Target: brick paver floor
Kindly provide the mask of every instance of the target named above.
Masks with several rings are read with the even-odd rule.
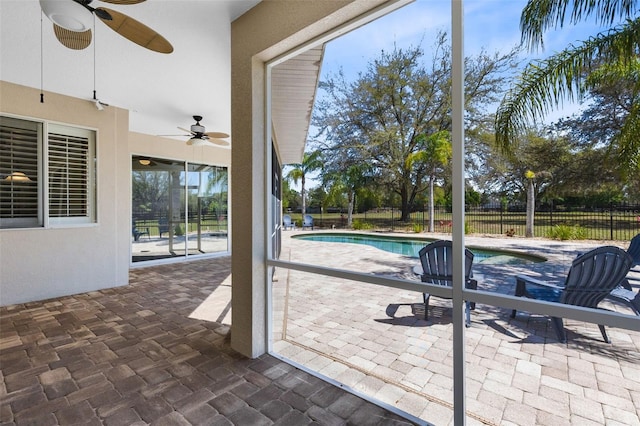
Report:
[[[295,425],[318,424],[389,425],[410,423],[395,415],[268,355],[249,360],[231,350],[228,342],[229,324],[189,317],[204,302],[228,306],[229,294],[220,287],[229,282],[230,258],[218,258],[185,263],[134,269],[130,273],[130,285],[55,299],[0,308],[0,423],[4,425],[243,425]],[[215,313],[213,317],[228,318],[228,310]],[[221,294],[219,300],[210,301],[207,296]]]
[[[403,290],[291,270],[278,269],[273,287],[274,349],[283,356],[374,398],[437,425],[451,424],[453,420],[452,367],[453,350],[450,301],[432,297],[429,321],[425,321],[421,294]],[[564,320],[569,340],[565,345],[558,341],[548,317],[521,312],[512,320],[509,310],[479,304],[471,314],[472,324],[465,331],[465,340],[467,424],[568,425],[640,425],[640,319],[637,332],[607,327],[612,344],[604,343],[597,325],[570,320]],[[466,237],[466,245],[510,249],[547,257],[549,261],[533,264],[503,264],[490,261],[474,263],[473,270],[480,290],[513,294],[516,274],[525,274],[562,281],[573,259],[577,254],[610,242],[569,242],[535,239]],[[307,241],[291,238],[296,232],[283,232],[281,259],[345,270],[420,280],[412,269],[420,262],[416,259],[390,253],[365,245]],[[603,303],[604,307],[634,315],[628,308]]]
[[[268,355],[247,360],[230,349],[230,258],[218,258],[178,264],[131,269],[129,286],[0,308],[0,424],[212,425],[407,424],[418,417],[438,425],[452,423],[452,357],[450,301],[432,298],[433,311],[425,322],[419,294],[291,271],[277,270],[273,287],[273,315],[274,347],[277,353],[375,400],[409,414],[403,418]],[[466,330],[466,383],[468,424],[522,425],[605,424],[640,425],[640,332],[608,329],[613,344],[603,343],[596,325],[567,321],[569,344],[558,343],[546,317],[522,312],[513,320],[504,309],[479,305],[472,315],[472,326]],[[596,242],[574,243],[533,240],[468,238],[466,243],[543,253],[550,261],[534,265],[473,265],[481,289],[510,293],[515,273],[533,273],[546,278],[562,277],[575,254],[600,243]],[[384,253],[372,247],[328,244],[319,246],[290,239],[290,230],[283,238],[282,258],[363,272],[411,278],[417,260]]]

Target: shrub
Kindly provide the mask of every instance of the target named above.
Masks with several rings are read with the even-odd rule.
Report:
[[[465,234],[470,234],[476,231],[474,229],[470,222],[465,221]]]
[[[421,233],[423,230],[423,225],[419,223],[414,223],[412,226],[413,232],[417,233]]]
[[[181,225],[176,225],[174,229],[174,234],[177,236],[183,236],[184,234],[184,233],[183,229]]]
[[[547,233],[547,235],[549,238],[561,240],[581,240],[585,239],[587,234],[586,230],[578,225],[573,226],[567,225],[561,224],[563,225],[557,225],[550,229]]]
[[[352,223],[352,228],[355,230],[368,230],[373,229],[373,225],[370,223],[356,219]]]

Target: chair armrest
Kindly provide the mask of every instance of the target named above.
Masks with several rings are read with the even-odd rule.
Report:
[[[524,286],[524,284],[532,284],[538,286],[546,287],[554,289],[561,290],[565,287],[560,286],[544,281],[535,278],[522,275],[516,275],[516,283],[522,282]]]
[[[633,290],[629,281],[626,277],[620,284],[621,287],[627,290],[631,291]]]
[[[473,279],[466,279],[465,287],[468,289],[477,290],[477,284],[478,284],[477,280]]]
[[[530,277],[520,275],[516,275],[516,281],[515,296],[519,297],[523,296],[529,298],[546,300],[551,301],[558,301],[555,299],[559,299],[560,295],[564,288],[541,280]],[[528,285],[535,287],[527,290]]]

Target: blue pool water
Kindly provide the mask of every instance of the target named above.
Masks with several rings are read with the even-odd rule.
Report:
[[[308,241],[361,244],[368,245],[385,251],[410,257],[418,258],[418,253],[420,249],[434,240],[425,239],[421,240],[399,237],[353,234],[311,234],[297,235],[292,238]],[[533,263],[546,261],[546,259],[536,256],[505,250],[490,249],[468,246],[468,247],[474,254],[474,263],[513,264]]]

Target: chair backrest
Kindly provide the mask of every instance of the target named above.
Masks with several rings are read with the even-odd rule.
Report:
[[[637,234],[636,236],[632,238],[629,246],[627,250],[627,253],[631,256],[633,261],[633,265],[640,265],[640,234]]]
[[[292,222],[291,216],[289,215],[284,215],[283,218],[283,222],[285,226],[291,226]]]
[[[632,265],[632,258],[625,250],[612,246],[602,246],[579,256],[574,260],[567,276],[564,289],[560,301],[561,303],[594,308],[625,278]]]
[[[305,215],[303,219],[303,226],[312,226],[313,224],[313,217],[310,215]]]
[[[448,240],[438,240],[422,248],[419,252],[419,256],[423,270],[422,281],[438,285],[452,286],[452,242]],[[467,247],[465,250],[465,278],[469,279],[472,275],[471,271],[474,255]]]

